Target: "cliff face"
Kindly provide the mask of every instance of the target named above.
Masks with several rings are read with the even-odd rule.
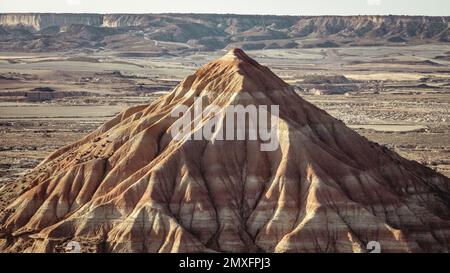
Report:
[[[245,15],[187,14],[33,14],[0,14],[0,36],[1,40],[10,42],[6,46],[14,47],[8,39],[25,38],[21,35],[10,36],[11,29],[18,28],[24,28],[29,31],[27,41],[31,35],[34,44],[30,44],[30,49],[45,50],[57,50],[57,48],[48,48],[40,45],[57,34],[59,28],[71,25],[84,25],[99,29],[94,31],[101,31],[107,29],[118,29],[127,33],[122,39],[133,38],[133,39],[167,41],[187,44],[189,48],[210,50],[224,48],[230,45],[238,45],[244,48],[255,49],[285,47],[298,47],[297,39],[305,38],[324,39],[310,44],[306,43],[300,46],[316,47],[337,46],[344,44],[368,44],[378,40],[392,43],[407,42],[414,43],[432,41],[446,42],[450,41],[450,33],[449,29],[450,17],[398,16],[271,16]],[[47,32],[43,34],[49,28],[55,29],[53,36],[49,37]],[[64,44],[77,48],[77,42],[69,41]],[[102,46],[108,46],[108,41],[103,41]],[[37,39],[43,39],[43,43],[36,43]],[[16,47],[25,47],[22,43]],[[52,44],[59,42],[51,40]],[[0,44],[0,49],[6,47]]]
[[[9,26],[15,26],[20,25],[33,28],[35,30],[40,30],[48,27],[55,26],[65,26],[73,24],[91,25],[98,26],[102,24],[103,19],[103,15],[97,14],[0,14],[0,25]]]
[[[436,34],[448,28],[450,17],[405,16],[273,16],[239,15],[192,14],[76,14],[24,14],[0,14],[0,25],[14,26],[21,25],[31,27],[37,30],[52,26],[66,26],[72,24],[112,27],[149,26],[153,23],[165,21],[169,23],[194,22],[206,25],[215,25],[231,35],[259,26],[282,30],[288,29],[292,34],[305,35],[312,33],[325,34],[333,34],[343,31],[354,31],[357,36],[379,28],[381,35],[390,32],[399,32],[406,31],[412,36],[424,32],[430,35]]]

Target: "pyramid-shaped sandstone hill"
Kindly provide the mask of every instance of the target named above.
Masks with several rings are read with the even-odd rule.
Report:
[[[79,141],[56,151],[28,175],[31,184],[25,192],[8,206],[1,223],[1,251],[48,252],[73,240],[100,252],[260,252],[365,252],[369,241],[379,241],[382,252],[448,252],[450,248],[450,179],[365,139],[328,114],[302,99],[290,87],[267,68],[248,57],[242,50],[234,49],[221,58],[206,65],[180,83],[173,91],[150,104],[130,108]],[[178,118],[171,115],[172,110],[181,104],[190,107],[186,115],[192,115],[195,97],[201,98],[205,105],[216,105],[222,109],[230,105],[280,105],[277,138],[279,145],[274,151],[261,151],[260,140],[177,139],[172,137],[171,130]],[[188,135],[205,125],[211,116],[196,117],[200,123]]]

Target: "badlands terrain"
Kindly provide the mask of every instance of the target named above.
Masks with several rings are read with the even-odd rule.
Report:
[[[450,56],[450,44],[432,44],[416,46],[375,47],[318,49],[281,49],[248,52],[255,59],[268,66],[283,79],[297,88],[302,97],[328,112],[371,140],[384,145],[406,157],[417,161],[450,177],[449,140],[450,121],[449,106],[450,62],[440,56]],[[0,178],[2,183],[9,183],[34,166],[52,151],[83,136],[127,107],[150,102],[162,94],[171,90],[182,78],[191,73],[201,64],[210,61],[224,52],[200,52],[183,56],[147,57],[117,57],[112,51],[86,55],[45,53],[0,53],[0,119],[1,137]],[[323,83],[331,79],[333,83]]]
[[[162,67],[155,61],[151,66],[161,70],[154,81],[143,73],[125,71],[101,71],[98,67],[86,74],[77,74],[76,84],[88,78],[77,90],[65,90],[69,81],[53,83],[28,74],[12,72],[7,75],[10,88],[27,77],[46,85],[12,92],[2,108],[6,160],[2,188],[2,224],[0,247],[5,251],[53,252],[62,250],[71,238],[82,243],[84,251],[107,252],[265,251],[288,252],[362,252],[370,240],[380,241],[385,252],[435,252],[448,251],[449,227],[448,194],[449,178],[413,161],[406,160],[389,150],[397,151],[412,159],[423,156],[441,162],[445,171],[447,156],[448,112],[445,89],[446,79],[436,71],[426,85],[414,83],[412,73],[380,71],[376,74],[353,71],[339,75],[320,75],[316,65],[313,75],[287,74],[281,63],[289,66],[293,52],[251,52],[260,58],[277,61],[271,54],[290,57],[273,65],[283,77],[284,81],[239,50],[232,50],[224,56],[202,67],[193,74],[194,61],[186,62],[189,58],[176,59],[179,63]],[[251,141],[212,142],[180,141],[172,140],[169,133],[174,119],[167,115],[178,104],[191,105],[196,96],[203,96],[208,103],[224,107],[230,103],[280,104],[282,127],[279,137],[280,148],[273,152],[260,152]],[[191,74],[165,96],[157,92],[176,82],[163,72],[183,74],[183,67]],[[372,140],[361,137],[340,122],[299,97],[303,91],[310,102],[324,108]],[[321,56],[333,56],[333,65],[347,66],[338,62],[340,54],[335,48],[330,55],[321,50],[314,52]],[[366,82],[366,87],[336,95],[343,88],[358,88]],[[18,179],[13,179],[39,162],[39,166]],[[99,87],[110,84],[108,92],[99,94]],[[39,65],[54,65],[59,60],[47,60]],[[382,75],[385,81],[373,83],[373,78]],[[82,69],[89,69],[89,63],[82,59]],[[70,143],[43,160],[48,153]],[[415,71],[418,82],[423,81],[421,73]],[[120,60],[123,67],[132,60]],[[288,71],[301,72],[291,66]],[[385,144],[380,146],[370,140]]]
[[[245,47],[248,55],[269,68],[289,85],[305,100],[322,109],[371,141],[377,143],[407,159],[414,160],[450,178],[450,49],[447,18],[421,17],[375,17],[343,17],[305,18],[255,17],[217,18],[223,25],[221,30],[215,33],[217,26],[208,28],[204,24],[207,15],[186,16],[122,17],[89,15],[84,18],[75,17],[69,25],[58,17],[0,15],[0,194],[0,210],[5,218],[5,209],[21,194],[30,189],[31,180],[25,176],[51,153],[64,146],[78,141],[127,108],[151,103],[171,91],[187,76],[192,74],[201,66],[224,55],[233,46]],[[401,244],[387,247],[392,251],[445,251],[445,243],[435,247],[426,240],[416,245],[400,238]],[[328,248],[319,244],[303,251],[350,251],[344,243]],[[113,250],[130,251],[119,238],[127,232],[117,233],[110,239],[116,243]],[[245,251],[274,251],[276,247],[263,243]],[[102,245],[84,241],[88,251],[103,251]],[[206,244],[212,250],[233,250],[233,246]],[[32,249],[29,240],[18,244],[15,251]],[[288,244],[280,244],[278,251],[299,251]],[[159,22],[164,25],[161,35],[150,25]],[[436,240],[441,241],[448,237],[445,230]],[[270,27],[257,29],[263,19]],[[48,246],[36,245],[34,250],[44,250]],[[413,36],[410,26],[419,26]],[[33,224],[35,228],[46,221],[40,220]],[[187,29],[191,31],[188,39],[183,36]],[[355,242],[355,251],[364,245]],[[356,25],[366,31],[359,31],[355,34]],[[256,230],[247,230],[256,235]],[[168,247],[159,251],[170,251]],[[295,33],[293,26],[299,26]],[[138,27],[147,24],[148,28]]]
[[[126,55],[141,54],[147,55],[170,54],[203,50],[216,50],[225,48],[238,47],[248,50],[265,49],[276,49],[353,46],[367,46],[408,44],[422,44],[426,42],[450,42],[449,17],[403,16],[282,16],[215,14],[60,14],[30,13],[28,14],[0,14],[0,49],[4,51],[50,52],[72,50],[89,52],[97,49],[123,51]]]

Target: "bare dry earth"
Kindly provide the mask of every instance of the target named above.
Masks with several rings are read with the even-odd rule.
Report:
[[[149,57],[124,57],[113,51],[105,51],[92,54],[48,54],[0,53],[0,210],[28,186],[26,181],[16,179],[35,166],[49,153],[80,138],[128,106],[147,103],[165,91],[171,90],[181,78],[189,74],[202,64],[219,56],[224,52],[197,53],[183,56]],[[450,177],[450,91],[450,44],[430,44],[418,46],[329,48],[325,49],[284,49],[253,51],[247,52],[259,62],[268,66],[285,80],[298,88],[299,93],[309,101],[324,109],[369,139],[385,145],[409,159],[416,160]],[[344,83],[340,82],[322,83],[320,79],[331,75],[344,76],[348,81]],[[319,79],[316,84],[307,84],[305,80],[312,76]],[[319,90],[322,95],[313,95],[312,89]]]

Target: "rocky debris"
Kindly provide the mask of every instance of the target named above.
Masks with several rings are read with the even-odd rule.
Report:
[[[360,88],[357,84],[348,79],[342,75],[321,75],[313,74],[311,75],[305,75],[300,83],[296,85],[297,89],[302,93],[307,94],[319,95],[330,94],[343,94],[349,92],[356,91]]]
[[[300,92],[305,94],[322,95],[340,94],[344,94],[350,92],[357,91],[359,90],[357,85],[351,84],[300,84],[296,86]]]
[[[0,93],[0,97],[4,97],[5,102],[9,100],[14,101],[20,101],[20,100],[36,102],[47,101],[69,97],[75,97],[96,96],[93,93],[85,91],[58,91],[52,88],[48,87],[37,87],[27,91],[4,91]]]
[[[325,40],[327,41],[321,41],[309,42],[303,43],[302,47],[305,48],[331,48],[340,47],[340,44],[329,40]]]
[[[347,78],[343,75],[323,75],[313,74],[311,75],[305,75],[303,78],[303,83],[308,84],[342,84],[351,83],[352,81]]]
[[[389,42],[398,43],[404,43],[408,41],[400,36],[394,36],[389,38],[388,39]]]
[[[29,91],[36,92],[52,92],[56,91],[52,88],[48,87],[37,87],[32,89]]]
[[[11,252],[21,251],[44,252],[57,251],[58,245],[70,239],[85,244],[89,242],[95,251],[116,252],[195,252],[214,251],[237,252],[364,252],[369,241],[379,241],[383,252],[448,252],[450,248],[450,179],[416,162],[407,160],[395,153],[362,137],[339,121],[297,95],[289,85],[237,48],[222,57],[202,67],[184,80],[170,93],[149,104],[129,108],[85,137],[54,152],[22,179],[29,184],[24,193],[7,207],[0,229],[7,239],[0,240],[0,250]],[[260,151],[261,140],[204,140],[173,139],[170,130],[178,119],[169,115],[174,107],[185,105],[191,108],[185,115],[197,114],[192,110],[195,97],[201,97],[206,104],[215,105],[222,109],[230,105],[280,105],[277,139],[280,145],[275,151]],[[199,123],[188,135],[205,127],[210,116],[199,119]]]
[[[23,80],[28,81],[33,80],[37,80],[38,78],[36,75],[28,74],[13,72],[6,72],[8,73],[4,73],[0,74],[0,80],[11,81],[18,81]],[[10,62],[13,60],[7,60]]]
[[[153,86],[147,86],[143,84],[138,84],[138,85],[134,87],[134,91],[140,93],[151,93],[155,92],[166,91],[171,90],[166,87],[160,86],[159,85]]]
[[[13,81],[15,81],[19,79],[17,78],[8,76],[0,75],[0,80]]]

